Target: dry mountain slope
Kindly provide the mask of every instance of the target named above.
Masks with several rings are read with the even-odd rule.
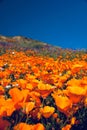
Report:
[[[29,50],[27,49],[33,50],[39,53],[40,54],[48,56],[57,57],[60,55],[63,55],[65,57],[68,53],[70,56],[70,53],[74,54],[77,53],[84,53],[85,51],[83,52],[83,49],[82,51],[78,50],[74,51],[76,50],[68,49],[64,49],[60,47],[51,45],[52,44],[48,44],[37,40],[33,40],[32,38],[29,38],[21,36],[8,37],[0,35],[0,52],[1,52],[7,49],[24,50],[22,51]],[[73,55],[72,56],[73,58]]]
[[[32,47],[41,46],[45,46],[48,44],[35,40],[33,40],[33,39],[21,36],[7,37],[1,35],[0,38],[0,42],[3,43],[1,42],[7,43],[11,43],[20,44],[20,46],[26,47],[30,47],[28,46]]]

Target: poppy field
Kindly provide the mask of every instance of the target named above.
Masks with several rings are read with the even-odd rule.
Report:
[[[56,58],[48,56],[35,54],[35,52],[31,50],[21,51],[10,50],[6,50],[6,52],[0,55],[0,130],[86,130],[87,128],[87,73],[87,54],[85,53],[78,54],[73,54],[73,58],[71,53],[69,51],[68,55],[60,55]]]

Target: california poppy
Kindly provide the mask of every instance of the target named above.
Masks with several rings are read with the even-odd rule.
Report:
[[[44,106],[44,107],[40,109],[41,114],[46,118],[48,118],[54,113],[55,109],[54,107],[46,106]]]

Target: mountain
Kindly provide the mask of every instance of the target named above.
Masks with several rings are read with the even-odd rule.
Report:
[[[32,38],[29,38],[21,36],[8,37],[0,35],[0,48],[9,49],[24,50],[28,50],[28,49],[36,51],[40,53],[41,54],[42,53],[43,54],[44,52],[44,55],[53,55],[53,53],[60,53],[58,52],[62,49],[60,47],[54,46],[53,46],[50,44],[45,43],[37,40],[33,40]]]
[[[27,49],[27,48],[30,49],[28,48],[33,49],[38,49],[43,48],[49,46],[50,47],[54,47],[52,45],[42,42],[41,42],[37,40],[33,40],[33,39],[21,36],[8,37],[0,35],[0,44],[4,45],[5,44],[12,45],[14,47],[16,44],[18,48],[18,46],[20,46]]]
[[[65,57],[67,54],[70,55],[70,53],[77,53],[77,51],[81,53],[82,52],[83,54],[83,50],[81,51],[78,50],[64,49],[60,47],[51,45],[52,44],[48,44],[37,40],[33,40],[32,38],[29,38],[21,36],[8,37],[1,35],[0,36],[0,52],[3,52],[7,49],[12,49],[10,50],[14,49],[18,51],[20,50],[24,51],[28,50],[32,50],[39,54],[47,56],[48,54],[48,56],[57,57],[60,55],[63,55]]]

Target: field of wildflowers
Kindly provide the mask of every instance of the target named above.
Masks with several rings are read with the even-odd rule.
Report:
[[[53,57],[48,55],[37,54],[36,52],[31,50],[21,51],[10,50],[6,50],[1,53],[0,58],[0,130],[86,130],[87,128],[87,72],[87,54],[83,52],[79,53],[67,51],[67,53],[60,53],[63,55],[53,55]]]

